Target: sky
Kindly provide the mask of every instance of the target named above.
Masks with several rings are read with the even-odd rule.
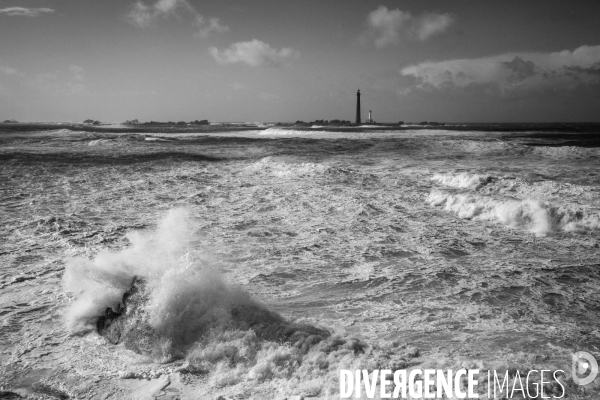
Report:
[[[88,118],[111,123],[135,119],[142,121],[185,121],[288,122],[355,118],[356,90],[361,90],[363,120],[371,108],[376,122],[420,121],[465,122],[600,122],[600,1],[511,0],[495,1],[457,0],[376,0],[270,0],[0,0],[0,120],[37,121],[81,121]]]

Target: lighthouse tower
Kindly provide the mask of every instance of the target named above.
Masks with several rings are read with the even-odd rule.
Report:
[[[357,93],[356,115],[356,125],[360,125],[361,123],[361,114],[360,103],[360,99],[361,93],[360,95],[360,90],[358,90]]]
[[[373,124],[376,122],[372,119],[372,112],[373,111],[369,110],[369,115],[367,121],[366,119],[366,123]]]

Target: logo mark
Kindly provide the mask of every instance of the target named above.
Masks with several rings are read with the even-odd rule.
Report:
[[[596,360],[590,353],[583,351],[579,351],[573,355],[572,360],[572,378],[575,384],[583,386],[591,383],[595,379],[598,374],[598,364]]]

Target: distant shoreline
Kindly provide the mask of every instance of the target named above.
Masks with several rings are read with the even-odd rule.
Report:
[[[402,125],[381,123],[375,124],[349,125],[315,125],[287,123],[268,123],[264,124],[252,123],[224,123],[205,125],[188,125],[161,123],[153,124],[98,124],[94,125],[82,123],[32,123],[28,122],[20,123],[0,123],[0,133],[13,133],[35,131],[48,131],[60,129],[66,129],[76,132],[125,133],[206,133],[229,132],[272,129],[340,132],[345,131],[368,132],[374,130],[432,130],[430,129],[454,131],[509,132],[521,132],[529,134],[537,133],[541,134],[545,133],[568,134],[573,133],[594,134],[600,137],[600,123],[452,123],[427,125],[410,123]]]

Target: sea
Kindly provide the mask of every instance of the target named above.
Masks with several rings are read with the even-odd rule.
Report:
[[[600,124],[452,124],[444,126],[283,127],[279,126],[212,127],[206,130],[50,125],[0,124],[0,397],[15,399],[340,399],[340,370],[480,369],[480,398],[489,398],[484,381],[487,371],[509,372],[510,382],[532,370],[559,371],[568,398],[598,399],[600,382],[578,387],[573,381],[572,355],[583,350],[600,359]],[[136,276],[147,280],[150,292],[141,312],[157,334],[146,355],[108,341],[97,332],[96,322],[108,307],[115,310]],[[326,330],[330,336],[311,346],[261,338],[251,329],[232,322],[231,304],[240,299],[257,304],[289,321]],[[547,396],[560,396],[556,382],[547,385]]]

